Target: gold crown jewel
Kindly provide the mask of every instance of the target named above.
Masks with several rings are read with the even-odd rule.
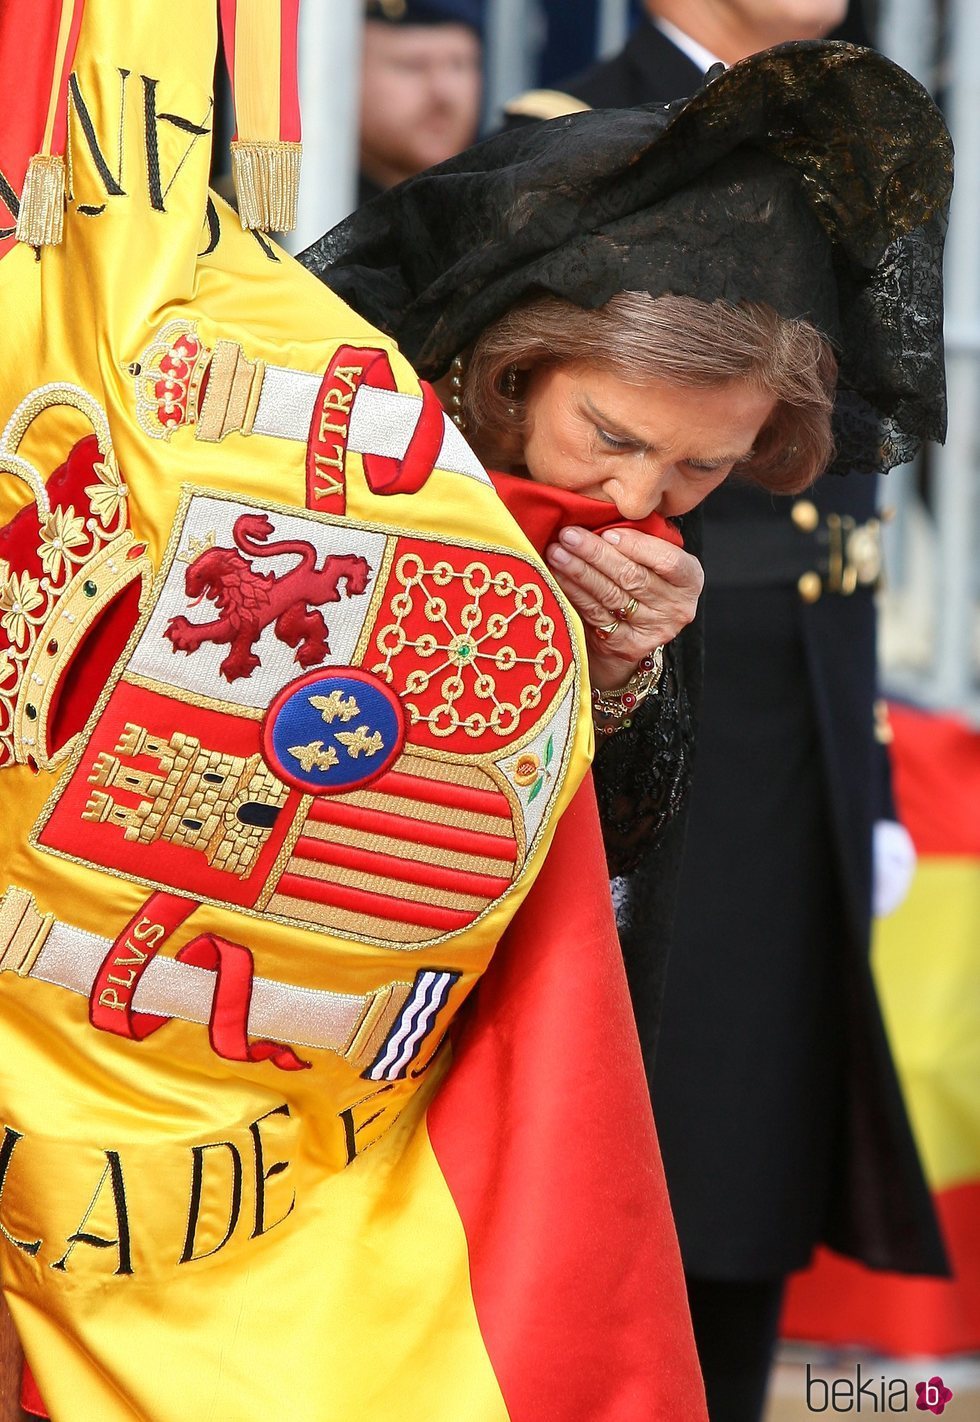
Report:
[[[137,360],[127,368],[135,380],[137,421],[150,438],[168,440],[177,429],[197,423],[202,386],[212,352],[201,340],[195,324],[183,319],[175,319],[162,327]]]
[[[205,552],[216,545],[216,535],[212,530],[200,537],[190,536],[187,548],[177,553],[175,561],[191,565]]]
[[[127,527],[128,492],[115,459],[105,412],[87,392],[71,383],[53,383],[35,390],[16,408],[0,438],[0,474],[11,474],[29,486],[34,500],[7,525],[6,556],[0,563],[0,766],[14,762],[50,770],[69,754],[71,738],[59,745],[52,744],[53,721],[58,695],[75,655],[109,604],[136,578],[146,587],[150,568],[145,550]],[[29,426],[44,412],[55,407],[72,407],[88,420],[95,435],[73,444],[68,455],[59,503],[53,504],[41,473],[18,452]]]

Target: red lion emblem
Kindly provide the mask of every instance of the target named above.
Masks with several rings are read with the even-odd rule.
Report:
[[[343,580],[348,598],[365,592],[371,568],[363,556],[327,554],[321,567],[316,566],[317,551],[308,540],[288,540],[266,543],[274,528],[266,514],[241,515],[232,527],[236,548],[210,547],[198,555],[186,570],[185,591],[193,607],[206,597],[216,605],[221,615],[208,623],[192,624],[185,616],[173,616],[164,632],[176,651],[193,653],[205,643],[228,644],[231,649],[219,668],[227,681],[248,677],[262,662],[252,649],[264,629],[274,622],[277,638],[295,648],[295,661],[305,669],[321,663],[329,653],[328,626],[316,606],[341,600],[340,584]],[[244,554],[256,558],[296,554],[301,562],[282,576],[256,572]]]

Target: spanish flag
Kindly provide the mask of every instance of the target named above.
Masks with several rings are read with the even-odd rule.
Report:
[[[678,1257],[613,924],[588,766],[592,745],[581,626],[471,451],[394,346],[207,190],[217,9],[203,1],[7,2],[0,30],[3,85],[23,106],[0,136],[0,195],[6,206],[0,288],[7,329],[0,364],[0,1278],[41,1399],[55,1422],[216,1419],[398,1422],[702,1422],[705,1412]],[[240,142],[298,143],[288,100],[290,4],[238,2],[231,12]],[[51,96],[66,84],[61,239],[20,225],[31,160],[50,148]],[[256,46],[276,60],[256,127],[242,116],[243,92],[257,83]]]
[[[924,1280],[870,1271],[826,1252],[790,1287],[783,1331],[788,1338],[867,1346],[888,1354],[938,1356],[980,1349],[980,956],[980,734],[953,717],[896,705],[890,708],[896,800],[920,857],[910,896],[893,916],[878,922],[874,948],[875,971],[885,1019],[952,1266],[952,1281]]]

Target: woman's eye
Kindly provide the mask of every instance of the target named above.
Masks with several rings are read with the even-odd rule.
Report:
[[[687,461],[689,467],[694,473],[702,475],[711,475],[723,472],[729,472],[731,466]]]
[[[622,439],[611,434],[597,425],[596,432],[602,443],[612,450],[620,451],[624,451],[636,448],[634,441]]]

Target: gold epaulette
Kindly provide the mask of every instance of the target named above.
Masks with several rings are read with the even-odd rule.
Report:
[[[509,116],[546,120],[590,110],[591,106],[565,92],[549,89],[536,89],[527,91],[508,102],[504,107],[504,113]]]

